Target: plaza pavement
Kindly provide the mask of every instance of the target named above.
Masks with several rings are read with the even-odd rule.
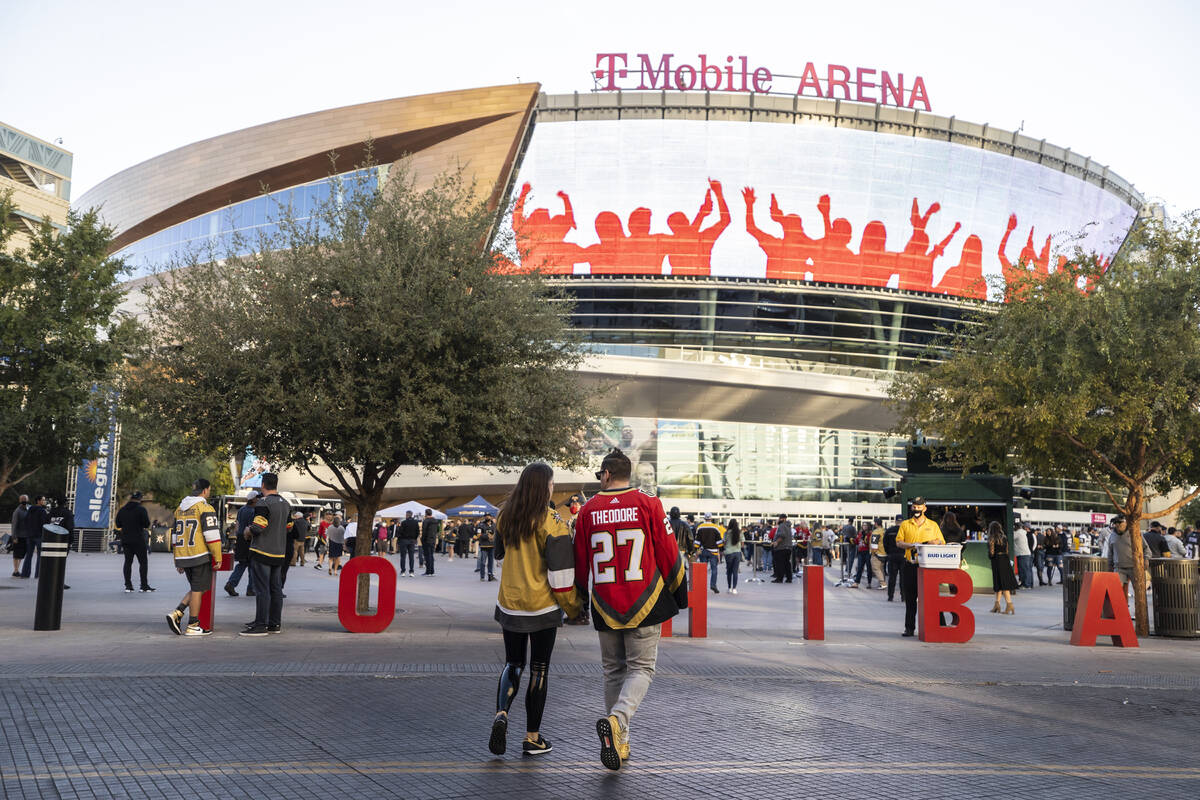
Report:
[[[989,614],[990,596],[972,599],[978,632],[968,645],[938,645],[900,638],[904,606],[877,590],[834,588],[838,569],[826,570],[826,641],[803,642],[800,585],[741,582],[739,595],[709,594],[709,638],[663,640],[655,682],[632,727],[633,760],[616,774],[600,767],[593,727],[602,699],[597,638],[592,627],[559,629],[543,731],[555,749],[538,760],[520,757],[523,701],[514,703],[508,755],[497,759],[485,748],[503,647],[492,613],[497,584],[479,583],[471,561],[439,557],[436,577],[399,578],[396,619],[384,634],[355,636],[342,630],[335,612],[336,580],[307,566],[291,568],[281,635],[250,640],[235,634],[253,615],[253,598],[219,596],[214,635],[192,639],[171,635],[163,618],[186,589],[166,553],[151,555],[152,594],[123,594],[118,555],[71,554],[61,632],[32,631],[35,582],[0,577],[0,792],[5,797],[397,797],[402,798],[707,796],[769,798],[795,796],[929,798],[960,796],[1194,798],[1200,788],[1199,640],[1143,639],[1137,649],[1071,647],[1061,625],[1061,592],[1057,586],[1018,593],[1014,617]]]

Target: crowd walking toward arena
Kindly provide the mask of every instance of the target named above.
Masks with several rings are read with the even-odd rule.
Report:
[[[488,742],[492,754],[505,755],[513,705],[525,681],[525,730],[521,754],[538,757],[554,750],[543,729],[557,628],[592,623],[598,637],[603,699],[594,723],[602,766],[617,771],[630,760],[633,721],[652,684],[663,624],[688,607],[688,564],[705,564],[708,592],[737,596],[744,568],[752,581],[785,585],[806,580],[805,566],[838,567],[836,588],[886,591],[886,602],[903,602],[903,637],[915,636],[918,594],[918,550],[928,544],[984,546],[994,595],[993,613],[1015,615],[1017,593],[1062,583],[1067,555],[1100,555],[1121,575],[1127,595],[1133,574],[1133,538],[1120,514],[1103,527],[1029,526],[1014,516],[1010,533],[1003,521],[941,507],[935,521],[924,498],[910,498],[906,514],[890,519],[817,521],[780,514],[773,520],[717,519],[710,513],[684,515],[677,505],[665,512],[659,498],[632,485],[632,463],[620,449],[612,448],[595,474],[601,488],[590,500],[578,494],[556,509],[553,468],[538,461],[527,466],[496,515],[484,512],[442,522],[431,508],[405,511],[403,519],[377,517],[368,525],[338,512],[296,506],[279,494],[277,474],[263,473],[261,488],[251,489],[236,510],[212,499],[210,482],[199,478],[175,510],[169,541],[174,563],[188,590],[165,618],[172,633],[189,638],[210,635],[211,621],[202,620],[201,601],[214,585],[215,570],[233,567],[222,589],[235,598],[245,576],[245,596],[254,598],[255,614],[238,635],[258,638],[283,633],[284,590],[290,568],[308,566],[337,579],[361,538],[369,537],[369,554],[398,557],[400,577],[435,576],[437,560],[469,560],[480,582],[499,582],[493,614],[505,644]],[[21,496],[7,545],[13,556],[13,578],[38,577],[40,532],[45,524],[71,523],[66,503]],[[122,574],[125,593],[157,591],[148,581],[147,535],[152,523],[139,491],[115,515],[116,535],[124,556]],[[1181,531],[1153,522],[1143,537],[1146,557],[1195,558],[1200,555],[1200,532],[1190,526]],[[234,519],[223,532],[215,503]],[[138,561],[138,590],[133,581],[133,562]]]

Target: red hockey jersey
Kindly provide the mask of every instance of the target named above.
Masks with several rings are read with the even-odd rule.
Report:
[[[575,520],[575,566],[577,587],[586,594],[590,577],[592,617],[597,630],[617,630],[651,626],[666,621],[687,606],[685,568],[677,544],[658,498],[633,488],[598,492],[583,506]]]

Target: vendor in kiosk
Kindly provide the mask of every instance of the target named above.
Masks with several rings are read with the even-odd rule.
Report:
[[[916,624],[918,581],[918,553],[916,546],[920,544],[945,544],[939,525],[925,516],[926,506],[924,497],[914,497],[910,504],[912,516],[901,523],[896,538],[896,545],[904,550],[904,559],[901,569],[901,588],[905,603],[905,624],[903,637],[914,637]]]

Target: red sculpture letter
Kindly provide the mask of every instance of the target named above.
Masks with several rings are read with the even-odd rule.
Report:
[[[975,620],[973,614],[966,604],[973,592],[973,583],[968,573],[961,569],[943,569],[919,568],[918,573],[918,634],[921,641],[943,643],[966,643],[972,638],[975,630]],[[939,620],[939,613],[954,614],[958,619],[957,624],[942,626]],[[947,583],[951,588],[951,595],[946,597],[940,596],[939,586]]]
[[[211,589],[202,595],[199,616],[200,625],[205,630],[213,630],[215,612],[215,598],[217,593],[218,573],[233,570],[233,553],[222,553],[221,563],[213,570]]]
[[[803,612],[803,639],[808,640],[824,640],[824,567],[817,565],[806,565],[804,569]]]
[[[1077,646],[1095,646],[1097,637],[1105,635],[1110,636],[1115,647],[1137,647],[1138,643],[1119,575],[1113,572],[1086,572],[1083,576],[1082,587],[1073,627],[1070,643]]]
[[[338,616],[342,625],[351,633],[379,633],[386,629],[394,619],[397,575],[391,562],[381,556],[361,556],[353,558],[342,568],[339,586]],[[377,613],[373,615],[361,615],[356,611],[358,577],[362,574],[375,574],[380,576]]]
[[[708,580],[707,574],[708,564],[703,562],[696,562],[691,565],[691,585],[688,592],[688,635],[692,638],[707,638],[707,602]]]

